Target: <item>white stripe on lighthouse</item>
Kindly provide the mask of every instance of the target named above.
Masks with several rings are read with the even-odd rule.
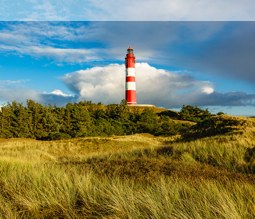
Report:
[[[126,71],[126,76],[131,76],[135,77],[135,68],[127,68]]]
[[[126,90],[136,90],[136,83],[134,82],[127,82],[126,85]]]

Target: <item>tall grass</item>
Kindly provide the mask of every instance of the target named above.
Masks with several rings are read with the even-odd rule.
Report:
[[[125,180],[115,177],[111,179],[106,177],[99,177],[90,172],[85,172],[81,175],[71,169],[67,170],[53,165],[52,168],[35,165],[13,164],[1,162],[0,167],[1,176],[0,177],[1,190],[0,203],[0,213],[2,218],[102,218],[254,218],[255,214],[255,190],[254,185],[246,182],[236,182],[228,181],[224,186],[221,182],[214,180],[192,180],[175,177],[161,177],[154,181],[145,183],[129,179]]]
[[[0,140],[0,155],[1,159],[12,160],[16,160],[28,162],[54,162],[60,160],[68,160],[73,158],[77,159],[96,156],[105,156],[110,154],[119,152],[120,153],[130,151],[141,148],[153,148],[158,146],[162,144],[162,139],[154,137],[148,134],[138,135],[128,136],[100,137],[96,137],[78,138],[69,140],[51,141],[39,141],[27,139],[4,139]]]
[[[154,137],[150,135],[116,136],[104,138],[84,138],[68,140],[45,142],[24,139],[0,140],[0,218],[156,218],[255,218],[255,181],[254,166],[255,154],[253,128],[252,131],[241,134],[232,134],[200,139],[188,142],[181,142],[180,136],[166,137]]]

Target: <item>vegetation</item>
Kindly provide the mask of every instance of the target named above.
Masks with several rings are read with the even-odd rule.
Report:
[[[1,186],[0,195],[0,214],[2,218],[133,218],[255,218],[255,188],[254,184],[255,176],[255,154],[252,139],[247,135],[237,135],[218,136],[187,142],[177,141],[178,136],[166,137],[156,137],[146,134],[139,135],[112,137],[91,137],[57,141],[42,141],[22,139],[1,140],[0,145],[0,182]]]
[[[206,109],[204,110],[196,106],[187,105],[183,105],[183,106],[179,114],[179,118],[183,120],[186,120],[196,122],[201,122],[205,120],[210,118],[213,115]],[[221,115],[222,113],[220,112],[217,114]]]
[[[16,102],[13,102],[1,108],[0,117],[1,124],[0,131],[0,137],[5,138],[31,138],[41,140],[52,140],[73,138],[78,137],[97,136],[128,135],[138,133],[150,133],[156,135],[172,135],[179,134],[184,130],[188,128],[192,123],[183,122],[172,119],[168,112],[172,112],[165,109],[142,107],[133,107],[131,108],[124,104],[118,104],[105,106],[101,104],[94,104],[90,102],[69,103],[65,107],[47,106],[28,100],[26,106]],[[163,111],[167,112],[165,114],[161,112]]]
[[[9,137],[0,140],[0,218],[188,218],[255,218],[255,147],[254,143],[255,133],[255,118],[234,117],[222,114],[202,117],[200,112],[185,117],[192,122],[179,120],[184,116],[171,111],[155,109],[128,108],[124,105],[114,105],[106,106],[88,103],[69,104],[65,107],[61,108],[50,106],[46,107],[31,101],[26,107],[16,103],[18,110],[13,112],[15,104],[10,104],[2,109],[1,118],[3,122],[1,134]],[[45,141],[35,139],[52,139],[57,137],[63,140]],[[131,135],[115,136],[119,133],[122,134],[140,133]],[[152,134],[144,134],[138,132],[146,132]],[[93,132],[97,131],[97,138]]]

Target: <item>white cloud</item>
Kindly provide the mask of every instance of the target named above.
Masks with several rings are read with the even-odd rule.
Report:
[[[81,49],[61,48],[57,48],[46,46],[43,47],[39,46],[12,46],[0,45],[0,49],[11,52],[16,52],[20,54],[24,54],[29,55],[35,57],[47,57],[55,60],[59,62],[78,63],[92,61],[100,59],[100,58],[97,54],[96,49]]]
[[[72,26],[65,22],[14,22],[16,23],[6,22],[8,23],[2,22],[5,24],[5,28],[1,31],[0,36],[0,40],[5,40],[9,39],[9,43],[10,42],[14,41],[14,43],[18,42],[23,44],[28,45],[35,43],[37,43],[46,38],[53,40],[71,40],[78,39],[85,36],[80,36],[86,31],[87,31],[86,27],[81,26],[77,25]]]
[[[77,72],[65,75],[63,79],[66,84],[70,87],[72,91],[76,92],[80,97],[88,100],[92,100],[95,102],[114,103],[120,102],[121,99],[123,99],[124,91],[124,82],[123,84],[124,78],[124,65],[113,64],[105,67],[95,67],[90,69],[77,71]]]
[[[22,35],[18,35],[10,32],[0,32],[0,42],[9,43],[13,44],[13,43],[17,42],[21,42],[27,39],[26,37]]]
[[[19,23],[20,22],[12,24],[13,23],[8,23],[4,29],[0,33],[0,52],[10,52],[15,53],[19,55],[29,55],[35,57],[46,57],[52,59],[57,62],[76,63],[101,60],[101,56],[104,51],[101,48],[100,50],[93,48],[80,48],[76,46],[80,41],[84,41],[91,33],[91,30],[85,25],[69,25],[63,22],[62,23],[56,22],[57,23],[43,22],[31,22]]]
[[[155,68],[146,63],[136,63],[137,96],[138,103],[151,104],[168,108],[172,108],[179,107],[183,105],[214,106],[255,106],[255,94],[249,94],[242,92],[234,92],[222,93],[215,91],[211,82],[207,81],[200,81],[195,79],[189,75]],[[76,94],[79,99],[91,100],[94,102],[102,102],[107,104],[112,103],[118,103],[125,98],[125,65],[112,64],[102,67],[96,67],[67,74],[63,78],[63,80],[70,89]]]
[[[131,0],[128,1],[124,0],[68,0],[46,0],[42,1],[36,0],[24,0],[21,2],[16,0],[10,1],[4,0],[0,0],[1,5],[0,12],[0,20],[40,20],[38,21],[47,20],[97,20],[111,21],[128,20],[141,21],[155,20],[159,21],[166,20],[188,21],[195,20],[205,20],[209,21],[214,20],[227,20],[231,21],[236,20],[255,20],[254,10],[255,2],[252,0],[198,0]],[[15,10],[12,8],[16,6]]]
[[[43,104],[47,104],[46,105],[50,104],[59,106],[63,106],[67,104],[67,103],[76,102],[77,100],[77,96],[71,94],[67,94],[62,91],[58,89],[56,89],[50,92],[46,92],[40,93],[38,101]]]
[[[192,102],[198,101],[201,96],[205,95],[203,90],[206,86],[208,92],[209,88],[213,89],[210,82],[196,80],[189,76],[175,73],[160,69],[155,68],[146,63],[137,63],[136,65],[137,79],[137,94],[138,102],[141,103],[154,104],[158,106],[163,106],[167,107],[172,106],[178,106],[184,104],[192,104]],[[104,67],[96,67],[71,73],[64,76],[63,80],[70,88],[73,91],[82,99],[91,100],[94,102],[113,103],[118,103],[125,98],[125,65],[112,64]]]
[[[66,62],[77,62],[75,63],[97,60],[98,58],[94,49],[78,49],[62,48],[46,47],[30,46],[32,47],[21,48],[18,50],[22,53],[31,54],[29,55],[36,56],[40,56],[38,57],[44,56],[56,59],[56,60]]]
[[[23,84],[29,82],[29,80],[0,80],[0,87],[14,86]]]
[[[52,4],[51,1],[47,0],[42,1],[34,0],[30,0],[34,7],[33,8],[33,12],[29,14],[26,15],[28,16],[23,19],[29,21],[38,20],[44,21],[47,20],[64,20],[68,19],[63,15],[65,14],[59,14],[58,10],[60,10],[60,7],[56,8],[55,5]]]
[[[73,96],[71,94],[67,94],[62,91],[58,89],[56,89],[51,92],[49,93],[51,94],[59,96],[68,97]]]
[[[138,103],[145,103],[168,108],[173,108],[188,104],[192,105],[205,106],[255,106],[255,94],[249,94],[242,92],[234,92],[222,93],[215,91],[211,83],[207,81],[199,81],[186,74],[182,74],[153,67],[146,63],[136,63],[137,83],[137,95]],[[112,64],[101,67],[95,67],[66,74],[63,78],[64,83],[72,90],[75,95],[69,94],[57,89],[50,92],[42,92],[22,87],[26,80],[9,81],[0,81],[0,103],[4,103],[13,101],[24,102],[28,99],[32,99],[43,104],[50,104],[62,106],[70,102],[76,102],[80,100],[91,100],[94,102],[102,102],[106,104],[113,103],[119,103],[125,96],[125,65]]]
[[[212,94],[214,91],[215,90],[211,87],[204,87],[201,89],[202,93],[208,94]]]
[[[136,51],[136,55],[142,61],[152,61],[160,63],[167,63],[171,65],[175,64],[173,59],[179,54],[167,48],[178,46],[183,43],[194,44],[194,41],[206,41],[223,29],[225,23],[221,22],[219,23],[215,22],[208,25],[203,25],[202,23],[148,22],[94,22],[87,24],[84,22],[74,22],[70,23],[64,22],[21,22],[16,23],[8,23],[0,33],[0,52],[15,52],[18,54],[24,54],[39,57],[48,57],[58,62],[81,62],[96,61],[110,58],[121,60],[123,59],[123,54],[129,44],[135,47]],[[95,42],[99,44],[100,49],[88,48],[85,46]],[[102,48],[102,45],[106,45],[107,48]],[[187,35],[190,37],[183,37]]]
[[[151,0],[132,0],[128,1],[124,0],[120,0],[117,2],[113,0],[103,1],[105,0],[89,0],[98,10],[89,18],[92,20],[113,20],[152,21],[192,21],[196,20],[203,21],[205,20],[210,21],[241,20],[254,20],[255,18],[252,8],[254,8],[255,4],[254,0],[245,0],[241,1],[237,0],[228,1],[216,0],[205,0],[201,1],[197,0],[157,0],[159,1]]]

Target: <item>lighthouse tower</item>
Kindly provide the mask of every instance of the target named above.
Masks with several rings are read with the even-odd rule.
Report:
[[[126,73],[126,98],[125,98],[128,105],[133,105],[137,103],[136,100],[136,86],[135,69],[135,57],[133,51],[133,49],[129,47],[127,50],[126,59],[125,57]]]

